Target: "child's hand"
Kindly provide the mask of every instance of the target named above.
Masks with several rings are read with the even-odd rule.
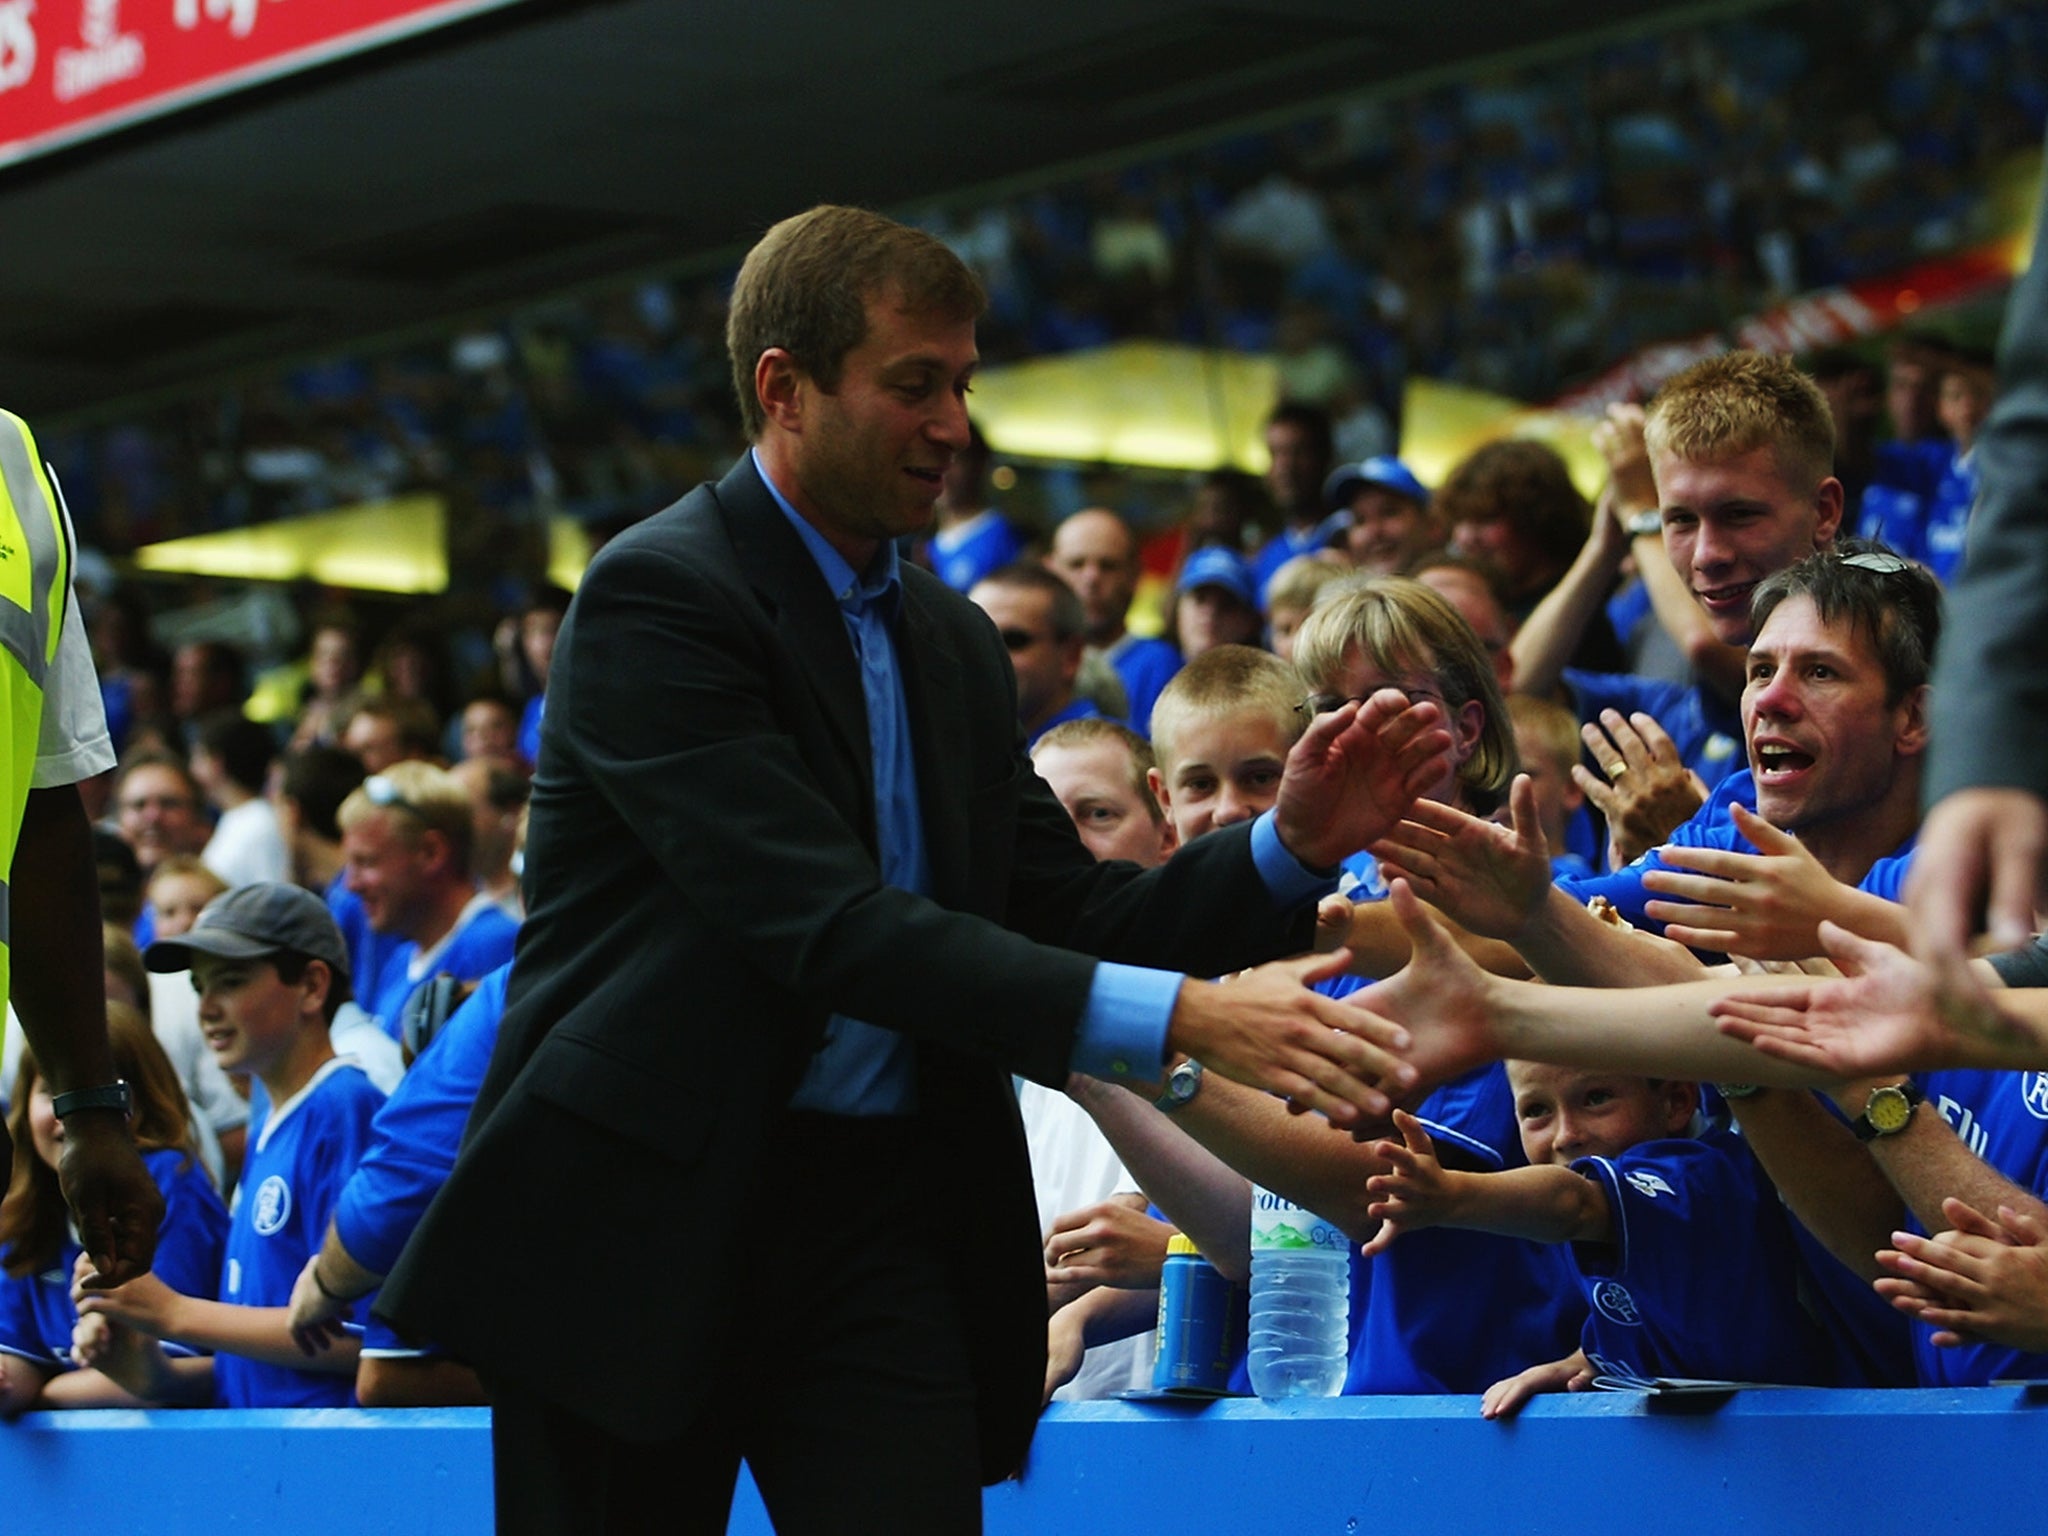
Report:
[[[1371,1257],[1385,1251],[1401,1232],[1443,1223],[1452,1214],[1454,1175],[1445,1170],[1436,1156],[1432,1139],[1413,1116],[1397,1108],[1392,1119],[1403,1140],[1383,1139],[1373,1144],[1373,1152],[1388,1164],[1388,1171],[1368,1178],[1366,1191],[1375,1198],[1368,1208],[1368,1215],[1381,1223],[1379,1230],[1361,1249],[1362,1256]]]
[[[1583,1351],[1576,1351],[1565,1359],[1532,1367],[1491,1386],[1483,1396],[1481,1414],[1486,1420],[1510,1417],[1534,1395],[1550,1392],[1586,1390],[1592,1384],[1593,1372]]]
[[[120,1325],[104,1314],[82,1315],[74,1326],[71,1355],[81,1368],[96,1370],[136,1397],[150,1400],[160,1395],[164,1356],[158,1341]]]
[[[108,1290],[87,1289],[98,1279],[98,1272],[89,1257],[82,1254],[75,1269],[72,1297],[82,1317],[98,1315],[157,1339],[176,1335],[178,1310],[186,1298],[149,1272]]]

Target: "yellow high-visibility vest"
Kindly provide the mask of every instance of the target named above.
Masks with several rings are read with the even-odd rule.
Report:
[[[0,880],[0,998],[7,996],[10,977],[11,872],[37,757],[47,678],[56,658],[69,593],[71,550],[63,514],[29,430],[20,419],[0,409],[0,733],[0,870],[10,878]],[[39,900],[38,892],[22,892],[23,899]]]

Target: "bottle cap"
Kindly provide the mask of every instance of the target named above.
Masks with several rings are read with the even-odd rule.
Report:
[[[1167,1256],[1186,1255],[1200,1257],[1200,1251],[1196,1243],[1183,1233],[1176,1232],[1169,1237],[1167,1248]]]

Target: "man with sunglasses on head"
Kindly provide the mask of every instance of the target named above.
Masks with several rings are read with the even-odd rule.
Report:
[[[403,940],[385,961],[363,1004],[394,1040],[399,1038],[405,1003],[424,982],[439,973],[474,982],[511,960],[519,924],[478,886],[471,867],[473,812],[465,789],[446,771],[425,762],[405,761],[367,778],[343,802],[337,812],[348,888],[362,901],[372,931]]]

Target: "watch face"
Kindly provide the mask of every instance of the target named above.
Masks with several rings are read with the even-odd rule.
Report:
[[[1910,1117],[1913,1105],[1904,1092],[1896,1087],[1886,1087],[1873,1091],[1866,1107],[1865,1116],[1874,1131],[1880,1134],[1892,1134],[1904,1128]]]

